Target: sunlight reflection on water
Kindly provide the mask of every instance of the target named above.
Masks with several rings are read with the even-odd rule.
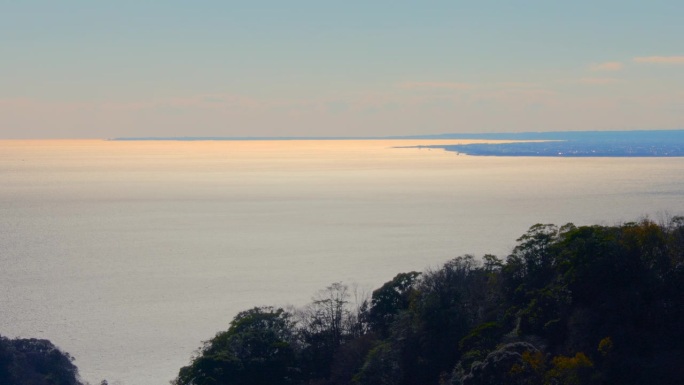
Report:
[[[75,356],[83,378],[94,383],[104,378],[127,385],[167,383],[201,343],[226,327],[235,312],[257,305],[305,304],[315,291],[335,281],[355,282],[369,291],[401,272],[423,269],[464,253],[506,255],[517,239],[533,223],[611,224],[647,215],[682,214],[684,207],[684,158],[533,158],[471,157],[438,150],[393,147],[453,143],[457,141],[321,141],[120,142],[84,141],[0,141],[0,264],[1,301],[0,330],[1,335],[47,338]]]

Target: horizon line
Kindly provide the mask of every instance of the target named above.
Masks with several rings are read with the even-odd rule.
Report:
[[[155,136],[133,137],[119,137],[102,139],[109,141],[223,141],[266,141],[309,140],[384,140],[453,139],[498,139],[502,140],[515,139],[532,139],[535,135],[542,139],[552,137],[586,135],[605,135],[612,136],[622,134],[641,134],[645,135],[660,134],[684,134],[684,129],[665,129],[647,130],[641,129],[639,130],[600,130],[566,131],[536,131],[514,132],[480,133],[451,133],[411,135],[369,136]]]

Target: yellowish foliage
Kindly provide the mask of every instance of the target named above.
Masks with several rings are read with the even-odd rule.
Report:
[[[605,357],[606,356],[612,351],[613,347],[613,343],[611,338],[609,337],[605,337],[599,342],[598,349],[597,349],[599,353]]]
[[[534,352],[524,351],[522,355],[523,362],[528,365],[532,370],[537,371],[543,368],[544,361],[544,357],[542,353],[538,351],[539,352]]]
[[[534,352],[526,351],[522,353],[522,363],[515,363],[509,370],[508,375],[513,378],[519,376],[524,376],[541,377],[544,371],[545,358],[542,352]]]
[[[552,379],[557,380],[559,384],[566,385],[580,385],[586,382],[585,380],[590,370],[593,366],[592,362],[583,352],[577,352],[574,357],[558,356],[553,358],[552,362],[553,368],[547,372],[547,382]]]

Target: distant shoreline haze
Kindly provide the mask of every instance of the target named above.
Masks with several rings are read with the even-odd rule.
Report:
[[[109,139],[115,141],[270,141],[307,140],[436,140],[503,140],[516,141],[511,143],[480,143],[416,146],[405,146],[416,148],[435,148],[467,155],[482,156],[527,156],[550,157],[684,157],[684,130],[637,130],[635,131],[573,131],[549,132],[444,134],[430,135],[374,137],[136,137],[129,137]]]
[[[643,130],[621,131],[574,131],[540,132],[498,133],[450,133],[423,135],[384,136],[224,136],[195,136],[147,137],[119,137],[107,139],[114,141],[143,141],[148,140],[171,141],[222,141],[251,140],[362,140],[433,139],[506,140],[620,140],[624,141],[633,140],[651,140],[655,139],[664,140],[684,140],[684,129],[676,130]]]

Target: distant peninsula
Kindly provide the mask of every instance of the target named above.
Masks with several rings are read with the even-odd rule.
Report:
[[[582,131],[525,133],[513,134],[489,134],[469,137],[468,139],[510,140],[515,142],[503,143],[479,143],[452,145],[443,145],[421,146],[423,148],[438,148],[468,155],[483,156],[524,156],[547,157],[684,157],[684,130],[665,130],[643,131]]]
[[[316,137],[312,136],[292,137],[125,137],[109,139],[115,141],[241,141],[332,140],[475,140],[512,141],[508,143],[487,143],[453,144],[422,146],[406,146],[418,148],[436,148],[468,155],[483,156],[528,156],[551,157],[684,157],[684,130],[635,130],[633,131],[569,131],[547,132],[495,133],[451,133],[431,135],[397,136],[370,136],[366,137],[356,136]]]

